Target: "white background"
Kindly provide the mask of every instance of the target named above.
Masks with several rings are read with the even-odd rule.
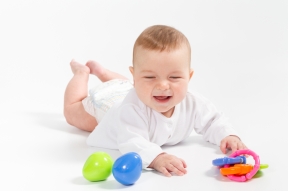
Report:
[[[284,0],[267,1],[263,0],[200,0],[178,1],[126,0],[90,0],[84,1],[62,0],[26,0],[0,1],[0,104],[0,190],[126,190],[165,190],[169,191],[192,190],[287,190],[286,174],[288,170],[287,161],[283,155],[287,152],[288,90],[288,1]],[[85,143],[88,133],[79,130],[67,124],[62,114],[64,90],[72,75],[69,64],[72,57],[84,64],[87,60],[94,59],[101,63],[110,70],[116,71],[131,78],[128,68],[131,64],[133,44],[140,33],[147,27],[155,24],[163,24],[175,27],[186,35],[192,46],[192,66],[196,72],[190,84],[190,88],[198,91],[208,98],[229,117],[245,143],[260,156],[261,163],[266,163],[271,166],[263,171],[263,176],[244,183],[233,182],[219,174],[219,170],[212,166],[212,159],[224,157],[217,146],[204,142],[199,135],[194,134],[185,142],[174,147],[164,147],[166,151],[185,159],[188,164],[188,174],[182,177],[167,178],[157,173],[144,171],[134,186],[124,187],[111,176],[104,182],[90,183],[82,177],[82,168],[89,155],[97,151],[106,151],[98,148],[89,148]],[[88,87],[92,87],[100,82],[92,75]],[[114,151],[107,151],[115,160],[120,154]]]

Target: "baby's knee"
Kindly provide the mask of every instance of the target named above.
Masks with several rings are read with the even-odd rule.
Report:
[[[63,112],[66,122],[71,125],[72,125],[71,122],[69,113],[69,109],[66,107],[65,106]]]
[[[67,123],[73,126],[83,130],[88,131],[90,132],[94,130],[98,123],[97,123],[96,119],[85,111],[82,105],[82,103],[74,103],[76,104],[69,105],[64,107],[64,116],[65,118]]]

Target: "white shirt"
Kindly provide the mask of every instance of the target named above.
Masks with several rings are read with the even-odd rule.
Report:
[[[220,112],[218,112],[213,104],[200,95],[194,93],[188,92],[182,102],[176,105],[172,116],[168,118],[156,111],[148,107],[141,101],[139,99],[134,88],[132,88],[123,101],[115,104],[107,113],[95,129],[89,136],[87,140],[87,145],[111,149],[118,149],[123,154],[130,152],[136,152],[141,156],[143,164],[143,168],[147,168],[150,164],[159,154],[164,152],[161,148],[162,145],[174,145],[180,142],[189,136],[194,129],[199,134],[203,135],[203,139],[219,146],[222,139],[230,135],[238,135],[225,116]]]

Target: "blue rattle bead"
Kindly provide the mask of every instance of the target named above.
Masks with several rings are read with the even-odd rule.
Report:
[[[212,164],[215,166],[223,166],[227,164],[246,164],[246,157],[244,156],[238,156],[236,157],[227,157],[215,159],[212,162]]]

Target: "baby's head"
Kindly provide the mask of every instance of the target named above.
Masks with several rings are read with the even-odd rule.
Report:
[[[133,54],[133,67],[129,67],[133,76],[135,89],[139,98],[144,104],[168,117],[170,117],[173,113],[175,105],[176,105],[182,101],[186,95],[189,81],[193,74],[193,70],[190,68],[191,54],[191,50],[189,42],[185,36],[181,32],[174,28],[167,26],[159,25],[155,25],[144,30],[137,39],[134,45]]]

